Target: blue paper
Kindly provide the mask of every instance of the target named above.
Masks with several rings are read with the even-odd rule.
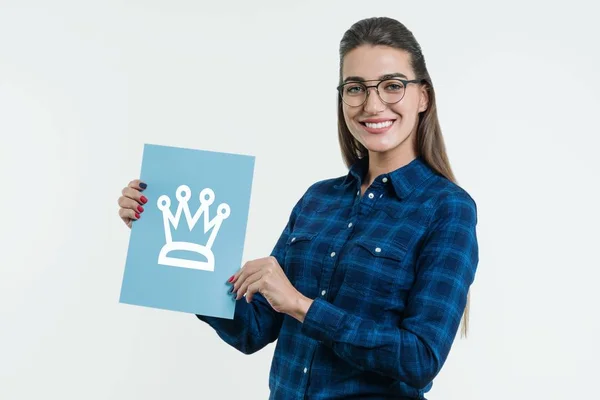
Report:
[[[236,303],[228,292],[227,279],[241,268],[251,193],[255,158],[251,156],[146,144],[144,147],[140,179],[149,186],[142,193],[148,200],[140,219],[133,222],[121,290],[120,303],[124,303],[161,309],[232,319]]]

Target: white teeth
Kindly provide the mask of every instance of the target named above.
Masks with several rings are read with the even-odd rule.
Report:
[[[391,126],[393,123],[393,121],[385,121],[387,122],[373,123],[365,123],[366,126],[373,129],[379,129]]]

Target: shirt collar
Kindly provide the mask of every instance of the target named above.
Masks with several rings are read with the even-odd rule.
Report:
[[[436,173],[421,156],[417,157],[405,165],[395,170],[377,177],[375,181],[382,181],[385,179],[390,181],[397,196],[401,199],[405,198],[417,187],[423,182]],[[362,181],[368,169],[368,156],[365,156],[350,167],[349,171],[341,185],[347,185],[356,182],[359,188],[362,183]]]

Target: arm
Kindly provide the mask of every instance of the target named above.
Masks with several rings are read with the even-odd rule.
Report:
[[[197,315],[198,319],[202,320],[213,328],[221,339],[238,350],[245,354],[251,354],[263,348],[278,338],[280,328],[283,320],[283,316],[273,310],[265,299],[260,294],[256,294],[252,303],[247,303],[245,300],[237,301],[233,319],[231,320],[216,317]]]
[[[199,319],[209,324],[224,341],[245,354],[251,354],[261,349],[278,338],[284,315],[275,311],[259,292],[253,295],[253,301],[248,304],[245,300],[237,301],[233,320],[197,315]],[[293,209],[287,224],[279,238],[271,254],[275,257],[281,266],[285,266],[286,241],[293,227],[302,199],[300,199]]]
[[[459,326],[466,303],[468,290],[474,278],[478,262],[478,247],[476,235],[476,204],[469,198],[453,198],[441,205],[436,212],[417,261],[416,280],[408,299],[404,318],[399,327],[383,326],[333,305],[320,298],[303,303],[304,309],[299,311],[305,334],[330,346],[338,356],[360,369],[373,371],[402,381],[416,388],[424,388],[438,374],[447,357]]]

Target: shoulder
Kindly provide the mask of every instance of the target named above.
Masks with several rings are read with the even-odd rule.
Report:
[[[344,176],[334,177],[321,180],[315,182],[310,185],[305,192],[305,196],[325,195],[338,192],[346,177],[345,174]]]
[[[340,202],[344,192],[343,186],[346,176],[339,176],[316,181],[308,186],[299,200],[297,204],[297,209],[320,209],[324,207],[329,207]]]
[[[424,189],[429,193],[429,206],[432,212],[432,219],[449,219],[460,220],[466,223],[477,224],[477,204],[474,198],[468,191],[458,184],[440,175],[436,174],[427,182]]]

